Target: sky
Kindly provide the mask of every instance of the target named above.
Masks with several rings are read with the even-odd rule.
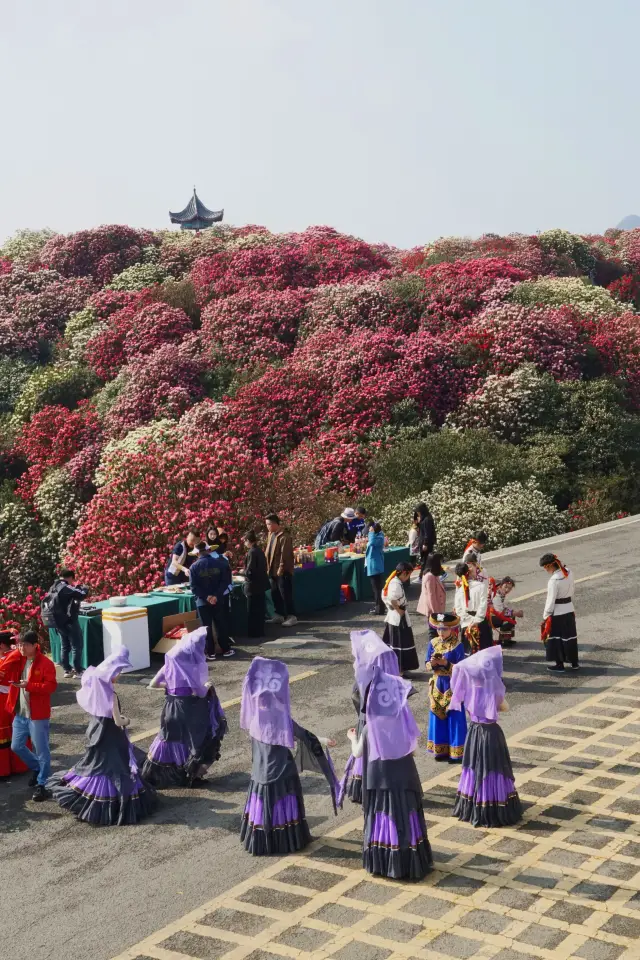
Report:
[[[103,0],[0,0],[0,242],[19,228],[50,227],[64,233],[111,222],[154,228],[169,226],[168,211],[184,208],[194,187],[210,209],[225,208],[225,222],[262,224],[275,231],[299,230],[324,223],[368,240],[409,248],[443,236],[538,231],[560,226],[581,233],[602,232],[627,214],[640,213],[637,52],[640,4],[633,0],[423,0]]]

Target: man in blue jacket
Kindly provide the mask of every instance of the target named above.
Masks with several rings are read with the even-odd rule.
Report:
[[[217,644],[225,658],[233,656],[235,652],[230,647],[223,606],[225,594],[232,581],[231,568],[227,560],[216,552],[220,545],[201,542],[197,544],[198,558],[189,570],[191,588],[196,598],[196,608],[202,624],[207,630],[206,654],[208,660],[215,660],[215,649]]]

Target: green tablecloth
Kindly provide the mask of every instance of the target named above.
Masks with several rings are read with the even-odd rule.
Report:
[[[341,558],[339,562],[342,573],[341,583],[351,586],[355,600],[369,601],[374,599],[370,581],[366,573],[364,561],[364,556]],[[385,579],[394,570],[398,563],[404,560],[409,560],[410,554],[408,547],[393,547],[384,551],[384,571]]]
[[[298,616],[337,605],[340,601],[340,589],[342,570],[340,563],[331,563],[308,569],[295,569],[294,574],[294,602]],[[187,612],[195,608],[195,597],[191,591],[169,595],[160,591],[154,591],[147,595],[132,595],[127,597],[127,606],[138,606],[147,608],[150,645],[151,649],[162,638],[162,624],[164,617]],[[100,663],[104,657],[102,633],[102,617],[99,613],[93,616],[79,616],[79,622],[83,637],[83,668]],[[231,602],[231,635],[237,638],[247,636],[247,605],[242,586],[236,583],[233,587]],[[55,663],[61,663],[61,638],[54,628],[49,631],[52,657]],[[267,617],[273,616],[274,611],[270,590],[267,594]],[[100,611],[111,605],[107,600],[94,604]]]

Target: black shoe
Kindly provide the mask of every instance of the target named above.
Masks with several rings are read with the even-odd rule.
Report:
[[[38,772],[36,772],[31,774],[28,781],[28,785],[31,789],[32,788],[36,787],[38,780]]]
[[[551,672],[564,672],[565,669],[563,664],[555,664],[547,666],[547,669]]]
[[[41,802],[46,801],[52,799],[53,795],[44,785],[38,785],[31,799],[36,802]]]

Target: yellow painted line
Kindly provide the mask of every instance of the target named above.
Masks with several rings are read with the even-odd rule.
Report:
[[[536,591],[520,596],[514,597],[510,602],[520,602],[539,596],[547,595],[547,588]],[[613,571],[604,571],[576,579],[575,584],[580,583],[601,578],[609,575]]]
[[[129,738],[131,742],[138,742],[155,736],[159,731],[157,726],[150,730],[144,731],[136,735]],[[289,679],[290,684],[300,680],[306,679],[317,674],[319,670],[309,670],[296,675]],[[222,708],[226,710],[231,707],[240,705],[242,697],[236,697],[221,704]]]
[[[418,891],[413,884],[393,882],[398,895],[382,905],[342,896],[366,880],[369,884],[390,887],[388,879],[369,875],[357,868],[345,873],[344,868],[311,859],[309,855],[326,846],[341,849],[358,849],[362,847],[342,838],[362,827],[362,814],[312,842],[303,852],[278,858],[222,894],[174,920],[120,954],[112,960],[135,960],[143,955],[163,960],[177,960],[185,955],[159,946],[166,939],[177,932],[190,932],[229,942],[228,960],[243,960],[256,950],[294,957],[293,948],[282,948],[277,937],[296,924],[345,937],[345,943],[390,948],[390,940],[368,931],[381,920],[391,917],[416,925],[424,923],[423,936],[406,944],[392,957],[401,960],[436,958],[428,943],[451,929],[469,911],[480,908],[513,920],[515,924],[496,936],[464,926],[464,936],[484,946],[477,955],[489,960],[506,948],[518,953],[530,946],[518,938],[535,917],[530,913],[485,900],[498,888],[536,893],[540,901],[533,910],[542,915],[554,902],[567,897],[563,889],[572,879],[589,881],[599,865],[621,855],[619,848],[637,832],[597,831],[610,839],[606,853],[588,848],[585,867],[577,869],[544,863],[544,856],[558,843],[566,850],[566,836],[577,829],[586,830],[595,805],[591,804],[569,823],[532,810],[563,802],[574,789],[585,786],[615,764],[624,763],[637,748],[630,733],[630,746],[606,762],[605,769],[585,770],[577,777],[551,784],[558,788],[553,798],[536,796],[523,824],[489,831],[481,845],[446,841],[457,857],[444,867],[438,866]],[[595,913],[584,926],[585,934],[577,935],[570,924],[540,917],[547,929],[563,930],[567,935],[561,950],[522,954],[522,959],[541,955],[567,960],[587,937],[633,949],[632,936],[607,934],[599,929],[610,916],[636,917],[619,897],[631,898],[638,888],[623,880],[618,901],[612,899],[609,909],[570,891],[569,896]],[[505,859],[502,874],[488,876],[486,884],[467,900],[438,889],[436,884],[443,874],[465,876],[478,880],[477,868],[468,866],[470,858],[480,853],[491,855],[491,846],[505,839],[521,839],[533,840],[530,852],[516,856],[513,866]],[[511,748],[526,747],[523,741],[547,725],[574,719],[578,708],[583,717],[592,704],[606,707],[613,694],[635,698],[638,680],[636,674],[574,706],[538,722],[509,738]],[[274,921],[254,936],[223,931],[200,922],[221,906]],[[238,898],[257,887],[309,896],[309,902],[288,912],[262,907]],[[321,871],[341,879],[323,892],[278,880],[285,865]],[[631,709],[628,716],[614,720],[608,728],[594,730],[590,738],[571,744],[556,754],[555,761],[585,752],[585,748],[635,721],[640,711]],[[337,903],[366,913],[358,922],[340,929],[312,918],[323,905]],[[519,883],[518,875],[529,867],[544,868],[561,880],[554,891]],[[436,898],[451,908],[438,919],[426,920],[422,914],[411,911],[411,903],[420,893]],[[532,837],[526,833],[526,821],[540,814],[560,828],[551,838]],[[452,825],[450,816],[430,815],[429,836],[435,841]],[[544,778],[545,761],[540,761],[529,771],[518,776],[521,793],[526,794],[526,782]],[[458,778],[449,768],[422,785],[427,790]],[[625,783],[627,794],[635,787],[634,775],[615,774]],[[639,956],[626,949],[620,960]],[[452,953],[437,953],[444,960],[451,960]],[[331,943],[331,955],[341,945],[335,941]],[[604,815],[613,816],[608,807]]]

